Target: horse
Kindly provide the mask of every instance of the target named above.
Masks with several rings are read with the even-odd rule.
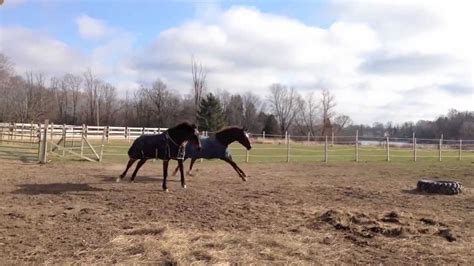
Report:
[[[190,176],[194,164],[196,160],[201,158],[208,159],[220,159],[230,164],[244,182],[247,176],[241,168],[240,169],[233,160],[228,146],[232,143],[236,141],[243,145],[248,150],[252,149],[250,142],[248,133],[246,128],[231,126],[223,129],[217,132],[214,137],[200,137],[202,147],[200,151],[191,146],[187,146],[186,149],[184,160],[191,158],[191,163],[188,172]],[[179,165],[172,174],[176,175]]]
[[[118,177],[116,181],[119,182],[125,177],[129,168],[133,165],[135,161],[139,160],[130,180],[130,182],[133,182],[139,169],[149,159],[159,159],[163,160],[163,182],[162,187],[164,191],[168,191],[167,186],[168,166],[170,158],[171,159],[177,160],[181,176],[181,184],[183,188],[186,188],[183,166],[184,155],[186,146],[192,146],[199,151],[201,148],[201,143],[199,137],[199,133],[196,126],[187,122],[184,122],[157,135],[143,135],[137,138],[129,149],[128,151],[129,159],[125,171]],[[188,141],[192,145],[186,145]]]

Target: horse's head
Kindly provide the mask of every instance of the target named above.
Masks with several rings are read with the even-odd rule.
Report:
[[[237,140],[238,142],[244,146],[247,150],[251,150],[252,147],[251,147],[248,130],[246,129],[248,128],[244,127],[239,130],[239,136]]]

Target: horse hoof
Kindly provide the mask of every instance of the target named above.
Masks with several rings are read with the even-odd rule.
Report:
[[[134,180],[129,180],[129,183],[134,183]]]
[[[122,178],[121,177],[117,177],[116,180],[117,183],[120,183]]]
[[[185,185],[183,185],[182,188],[185,189],[188,187]]]
[[[245,182],[248,180],[244,177],[242,177],[242,180]]]
[[[163,189],[163,191],[167,193],[168,192],[170,191],[166,188],[167,189]]]

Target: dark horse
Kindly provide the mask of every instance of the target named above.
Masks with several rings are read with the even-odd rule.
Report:
[[[249,136],[246,128],[243,128],[234,126],[225,128],[217,132],[214,137],[201,137],[200,139],[202,146],[201,150],[197,150],[193,147],[189,145],[186,148],[185,156],[184,160],[191,158],[191,161],[188,174],[191,174],[192,168],[196,160],[201,158],[208,159],[220,159],[230,164],[242,179],[244,181],[246,181],[246,175],[242,169],[238,167],[236,163],[233,160],[228,147],[232,143],[236,141],[243,145],[248,151],[252,148],[249,140]],[[173,174],[175,175],[179,167],[178,165]]]
[[[149,159],[159,159],[163,160],[163,190],[167,191],[167,187],[166,183],[168,174],[168,165],[170,159],[178,160],[178,166],[180,170],[182,187],[186,189],[183,167],[183,162],[185,150],[185,146],[193,146],[198,150],[202,149],[199,137],[199,133],[195,125],[184,122],[157,135],[143,135],[136,139],[128,151],[129,161],[125,170],[117,179],[118,183],[125,177],[128,170],[133,165],[135,161],[140,160],[137,165],[130,180],[132,183],[140,167]],[[188,141],[193,145],[186,145]]]

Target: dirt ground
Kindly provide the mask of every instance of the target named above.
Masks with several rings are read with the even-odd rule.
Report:
[[[177,177],[172,177],[169,183],[170,193],[161,192],[161,163],[149,162],[144,166],[135,183],[115,183],[115,178],[123,169],[124,165],[115,163],[55,162],[42,166],[9,160],[0,160],[0,258],[3,263],[31,262],[36,263],[135,263],[139,262],[184,263],[196,262],[209,263],[270,263],[293,262],[322,264],[333,263],[362,263],[411,264],[415,262],[441,264],[470,264],[474,259],[474,164],[470,162],[414,163],[336,163],[327,165],[320,163],[240,164],[250,177],[248,182],[243,183],[228,165],[218,162],[197,164],[198,172],[187,179],[188,189],[182,189]],[[465,187],[464,193],[454,196],[421,194],[414,191],[417,180],[427,177],[461,181]]]

